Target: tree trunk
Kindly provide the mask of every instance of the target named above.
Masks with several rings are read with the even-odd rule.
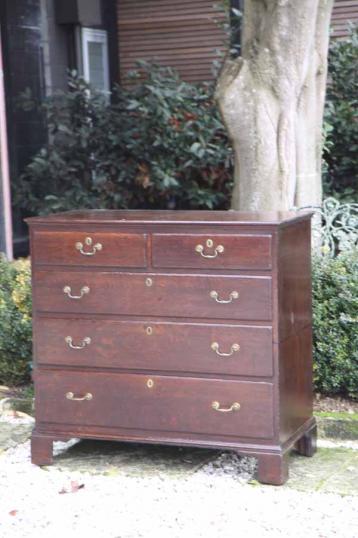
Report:
[[[218,80],[216,95],[222,116],[233,144],[235,159],[235,181],[232,202],[233,209],[266,211],[282,210],[309,205],[320,205],[322,196],[321,179],[321,133],[326,81],[330,17],[334,0],[246,0],[243,18],[242,57],[226,60]]]

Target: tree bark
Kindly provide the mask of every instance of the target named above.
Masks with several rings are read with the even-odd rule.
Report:
[[[310,205],[320,205],[322,196],[321,177],[321,133],[326,81],[329,29],[333,0],[246,0],[243,18],[242,57],[225,60],[217,85],[216,95],[221,113],[233,145],[235,157],[235,178],[232,202],[233,209],[261,211],[283,210]]]

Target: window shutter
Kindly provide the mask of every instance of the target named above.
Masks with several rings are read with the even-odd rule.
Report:
[[[332,20],[331,24],[332,28],[332,37],[339,38],[344,37],[348,35],[348,21],[358,23],[358,0],[335,0],[332,15]]]
[[[121,80],[128,71],[135,68],[135,61],[140,60],[145,60],[176,68],[185,80],[193,82],[213,80],[212,65],[213,61],[218,57],[218,51],[223,51],[226,36],[223,24],[226,20],[226,14],[215,6],[214,0],[159,0],[118,0],[119,59]]]

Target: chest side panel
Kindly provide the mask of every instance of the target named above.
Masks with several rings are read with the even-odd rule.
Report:
[[[282,340],[297,332],[303,328],[311,325],[312,321],[311,276],[311,238],[310,221],[302,221],[280,231],[278,245],[278,258],[277,262],[278,268],[278,293],[277,297],[278,303],[279,333],[279,340]]]

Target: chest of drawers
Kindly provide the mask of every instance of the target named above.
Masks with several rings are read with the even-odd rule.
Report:
[[[258,457],[258,478],[262,483],[282,484],[288,477],[288,453],[293,447],[306,456],[314,454],[316,429],[312,411],[310,242],[310,214],[259,214],[235,212],[153,211],[97,211],[76,211],[29,219],[33,276],[33,336],[36,425],[32,437],[32,462],[41,465],[52,463],[52,442],[73,437],[222,448]]]

